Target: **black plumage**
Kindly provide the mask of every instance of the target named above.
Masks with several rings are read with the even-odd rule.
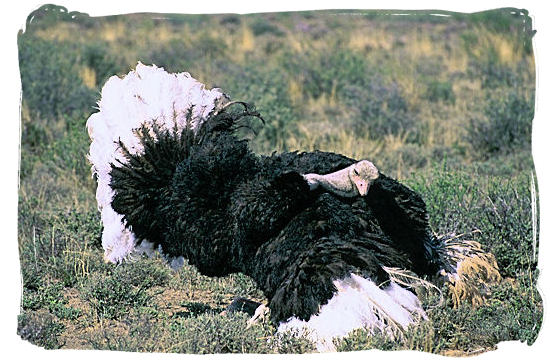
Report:
[[[138,154],[132,154],[120,143],[127,160],[125,164],[112,164],[111,186],[115,193],[112,203],[113,210],[123,215],[127,225],[139,239],[146,239],[161,247],[163,253],[169,256],[183,256],[204,275],[221,276],[234,272],[242,272],[252,277],[268,299],[272,321],[281,322],[293,316],[307,320],[336,293],[334,281],[353,273],[368,277],[381,287],[388,283],[388,275],[383,266],[411,269],[420,275],[434,275],[441,266],[435,239],[429,227],[426,207],[420,196],[400,183],[382,174],[372,184],[366,197],[343,198],[319,189],[312,192],[301,174],[312,173],[326,174],[348,167],[357,161],[338,154],[317,151],[308,153],[294,152],[260,157],[249,150],[247,142],[236,137],[233,131],[242,118],[256,114],[247,107],[241,112],[223,111],[207,120],[200,129],[163,129],[155,125],[150,129],[143,127],[137,131],[144,150]]]

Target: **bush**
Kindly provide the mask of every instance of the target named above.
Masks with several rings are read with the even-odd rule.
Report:
[[[184,71],[190,72],[193,76],[205,61],[214,61],[218,59],[224,59],[227,51],[230,51],[222,40],[203,34],[202,36],[198,36],[191,39],[173,39],[167,43],[154,46],[150,49],[147,49],[139,60],[147,64],[154,64],[170,72],[176,73]]]
[[[498,59],[494,49],[489,49],[489,54],[493,54],[487,59],[481,59],[470,61],[468,73],[470,77],[482,80],[481,81],[481,85],[483,89],[492,89],[500,87],[516,87],[521,80],[518,71],[508,66],[501,63]]]
[[[116,278],[135,287],[141,287],[147,289],[157,286],[163,286],[167,284],[170,278],[171,271],[163,259],[157,258],[150,259],[148,258],[143,258],[138,261],[125,264],[116,268],[114,274]]]
[[[225,316],[206,314],[200,315],[195,318],[179,319],[172,325],[172,330],[180,341],[174,351],[182,353],[209,354],[214,353],[270,353],[285,352],[300,353],[313,351],[313,346],[308,340],[302,337],[278,337],[275,333],[275,329],[267,324],[247,327],[248,316],[243,313],[236,312]]]
[[[279,37],[284,35],[284,32],[276,26],[274,25],[266,19],[258,19],[252,23],[250,27],[252,31],[255,36],[260,36],[266,34],[271,34],[271,35]]]
[[[406,171],[411,171],[408,169],[421,169],[425,167],[428,163],[429,156],[427,153],[425,148],[416,144],[406,144],[396,150],[385,155],[390,157],[390,160],[385,160],[391,164],[397,164],[401,167],[400,171],[402,174],[409,175]],[[393,159],[393,161],[389,161]]]
[[[366,86],[350,85],[345,85],[342,91],[343,102],[357,113],[353,128],[358,137],[368,134],[370,138],[374,140],[383,138],[387,135],[400,135],[407,134],[407,141],[414,142],[417,140],[419,131],[417,127],[419,122],[415,115],[411,110],[397,83],[386,83],[380,78],[374,78]]]
[[[286,335],[277,335],[273,327],[265,323],[247,327],[249,317],[242,313],[232,313],[225,316],[217,314],[205,313],[191,317],[184,317],[176,316],[169,318],[160,318],[144,313],[135,314],[131,313],[121,319],[125,330],[114,328],[105,328],[100,331],[92,331],[88,339],[93,349],[105,349],[123,351],[136,351],[182,353],[206,354],[221,353],[297,353],[310,352],[314,349],[312,343],[304,337],[297,337]]]
[[[426,92],[425,96],[429,101],[434,102],[447,102],[453,104],[455,103],[455,95],[452,87],[452,83],[447,81],[439,81],[435,80],[428,83]]]
[[[81,51],[84,65],[88,67],[94,71],[96,81],[95,84],[96,87],[101,87],[108,78],[122,71],[126,70],[119,59],[118,59],[111,53],[107,44],[102,42],[96,41],[98,42],[85,43]]]
[[[87,157],[89,149],[89,138],[85,126],[86,118],[75,116],[70,117],[64,117],[62,121],[64,125],[63,133],[56,139],[47,145],[41,157],[41,161],[46,164],[52,169],[64,171],[73,171],[78,178],[85,184],[96,185],[91,180],[92,178],[91,167]]]
[[[23,242],[20,248],[21,264],[23,271],[23,286],[29,289],[36,288],[42,284],[38,279],[48,274],[51,278],[56,279],[66,286],[72,286],[83,278],[91,271],[97,270],[105,266],[98,252],[93,252],[94,247],[99,247],[101,232],[101,224],[98,212],[94,210],[87,212],[78,212],[74,210],[58,213],[51,217],[34,221],[34,233],[26,235],[34,239]],[[25,221],[33,222],[31,209],[20,211],[19,216],[25,218],[30,217],[30,219],[19,219]],[[23,209],[27,209],[26,205]]]
[[[467,128],[468,139],[472,148],[475,149],[478,156],[484,158],[498,152],[509,153],[518,149],[524,149],[531,145],[531,137],[532,121],[534,117],[534,97],[526,98],[520,94],[515,89],[502,94],[498,94],[490,98],[485,106],[482,117],[471,118]]]
[[[258,135],[254,137],[253,142],[256,151],[263,151],[271,153],[277,147],[285,148],[290,124],[299,119],[299,109],[293,108],[288,89],[288,76],[277,71],[259,64],[250,64],[250,68],[233,64],[224,64],[223,73],[225,78],[223,89],[234,99],[244,99],[248,102],[254,104],[265,120],[265,125],[261,126],[258,120],[251,125],[258,130]]]
[[[141,307],[150,307],[153,296],[147,291],[155,286],[165,285],[168,280],[168,269],[165,265],[158,262],[144,260],[139,262],[122,264],[107,274],[103,274],[95,273],[88,277],[87,282],[83,286],[83,296],[87,300],[94,311],[98,319],[119,319],[126,314],[132,309],[137,309]]]
[[[31,156],[31,154],[36,154],[40,155],[48,143],[50,138],[44,124],[43,124],[36,121],[32,122],[28,122],[23,126],[21,138],[23,146],[29,153],[24,156]]]
[[[344,87],[349,86],[365,87],[369,84],[372,71],[369,71],[369,65],[361,53],[343,49],[338,51],[323,53],[311,53],[307,51],[298,54],[284,53],[280,55],[281,67],[292,77],[298,77],[303,78],[303,87],[304,97],[318,98],[324,94],[340,94]]]
[[[146,293],[144,288],[135,288],[127,282],[121,281],[116,275],[106,276],[98,274],[93,274],[88,280],[88,282],[83,290],[84,299],[88,301],[96,315],[97,319],[118,319],[127,313],[133,307],[146,305],[150,298]]]
[[[43,285],[36,289],[36,291],[27,290],[28,288],[24,287],[22,302],[22,308],[25,310],[37,310],[42,308],[46,309],[60,319],[68,319],[73,320],[79,317],[82,313],[82,310],[66,306],[67,301],[63,296],[62,291],[63,287],[61,283],[53,283],[49,285]]]
[[[438,234],[455,233],[460,234],[480,229],[481,234],[475,234],[475,239],[496,256],[502,277],[521,275],[535,270],[537,265],[536,256],[533,252],[533,234],[530,177],[527,172],[510,179],[496,178],[474,174],[470,172],[449,172],[444,169],[432,170],[428,176],[415,176],[407,183],[422,195],[427,205],[432,227]]]
[[[528,15],[528,11],[524,9],[506,8],[501,8],[469,14],[461,14],[455,13],[454,15],[457,19],[464,20],[475,26],[482,26],[490,31],[505,33],[509,36],[517,39],[518,43],[522,45],[521,50],[528,54],[532,54],[532,38],[536,32],[533,29],[532,19]]]
[[[73,45],[56,41],[48,41],[25,34],[18,37],[19,59],[23,97],[24,102],[33,114],[39,114],[53,122],[57,116],[77,113],[86,117],[91,113],[96,101],[96,93],[85,86],[79,74],[81,64],[77,56]]]
[[[18,316],[18,323],[17,332],[23,340],[27,340],[36,345],[49,349],[57,349],[63,346],[63,344],[59,342],[59,337],[65,328],[64,325],[54,319],[52,315],[46,313],[26,312]]]

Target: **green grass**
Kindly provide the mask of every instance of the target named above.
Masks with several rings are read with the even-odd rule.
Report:
[[[445,292],[445,305],[429,310],[429,319],[396,340],[359,330],[337,344],[340,352],[376,348],[392,350],[411,349],[449,355],[473,353],[494,349],[498,342],[508,340],[535,341],[542,322],[542,301],[536,288],[538,250],[533,221],[536,180],[530,151],[531,125],[534,109],[535,71],[530,17],[505,9],[468,15],[449,13],[450,17],[431,17],[419,11],[408,17],[392,17],[373,11],[357,16],[318,12],[239,15],[170,15],[162,21],[146,14],[95,18],[49,6],[37,10],[18,40],[23,91],[18,236],[23,282],[22,311],[17,325],[20,337],[45,348],[78,348],[157,352],[207,353],[228,352],[289,353],[314,351],[307,339],[278,334],[269,322],[248,328],[245,314],[222,315],[222,311],[237,295],[264,302],[265,298],[251,279],[239,273],[222,278],[204,277],[188,264],[175,273],[159,259],[141,259],[115,267],[102,261],[101,224],[94,197],[95,187],[86,157],[89,142],[84,123],[93,110],[103,84],[110,75],[127,73],[139,61],[156,64],[174,72],[187,71],[210,87],[220,87],[234,99],[254,103],[267,121],[250,143],[257,152],[321,149],[372,160],[384,173],[396,177],[423,195],[429,209],[431,225],[438,234],[475,232],[471,236],[496,256],[504,282],[492,286],[485,304],[476,308],[466,304],[453,309],[450,295]]]

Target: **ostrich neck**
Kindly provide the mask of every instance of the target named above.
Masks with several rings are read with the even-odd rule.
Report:
[[[330,192],[343,197],[352,197],[356,195],[356,189],[349,176],[349,169],[347,168],[325,175],[313,174],[306,174],[304,177],[310,186],[310,190],[315,190],[320,186]]]

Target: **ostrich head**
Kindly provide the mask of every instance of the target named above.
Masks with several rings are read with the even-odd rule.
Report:
[[[366,160],[362,160],[354,164],[347,168],[350,181],[354,184],[357,192],[360,196],[366,196],[367,193],[372,182],[379,177],[379,173],[377,168],[370,161]]]
[[[310,186],[310,190],[315,190],[320,186],[329,192],[333,193],[340,196],[345,197],[366,196],[368,192],[369,188],[373,181],[379,177],[378,169],[368,160],[362,160],[343,169],[335,172],[324,175],[314,174],[307,174],[303,176]]]

